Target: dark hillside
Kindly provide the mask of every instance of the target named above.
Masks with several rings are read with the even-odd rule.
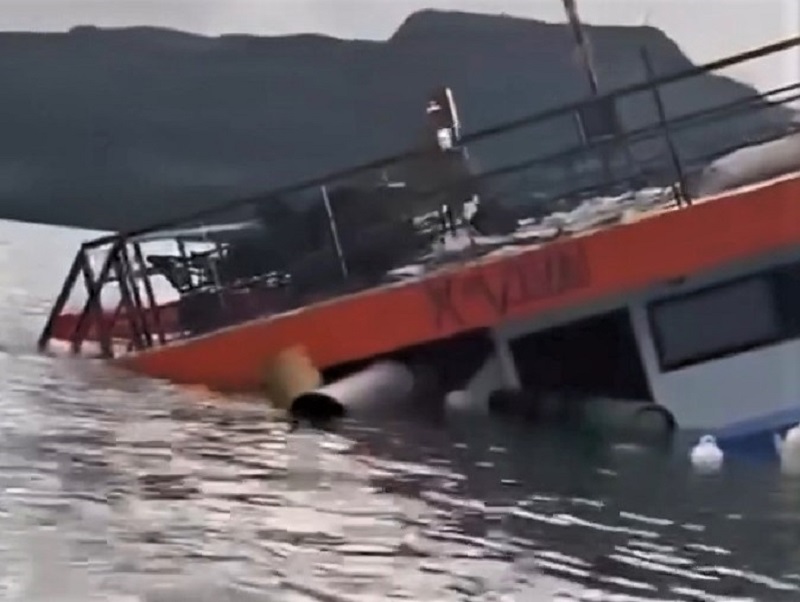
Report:
[[[414,14],[385,42],[346,41],[311,35],[271,38],[244,36],[204,37],[150,28],[111,30],[83,27],[64,34],[4,33],[0,41],[0,217],[113,229],[130,227],[231,197],[244,195],[401,150],[418,140],[426,98],[432,89],[444,83],[454,90],[468,132],[579,98],[585,94],[585,83],[574,59],[570,34],[565,26],[504,17],[428,11]],[[590,33],[605,88],[611,88],[643,79],[639,48],[647,46],[660,73],[685,69],[691,64],[672,41],[655,28],[592,27]],[[718,76],[705,76],[667,93],[667,104],[676,114],[753,94],[753,89]],[[542,138],[520,137],[502,148],[476,149],[482,168],[571,143],[576,133],[567,121]],[[700,145],[708,151],[735,143],[743,135],[789,119],[783,110],[774,110],[680,140],[683,145]],[[623,105],[623,119],[627,126],[651,118],[637,102]]]

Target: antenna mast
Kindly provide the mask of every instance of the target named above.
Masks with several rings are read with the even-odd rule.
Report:
[[[599,96],[599,88],[597,74],[593,59],[589,40],[586,38],[584,30],[578,14],[576,0],[562,0],[570,27],[572,31],[578,53],[586,74],[592,95]]]

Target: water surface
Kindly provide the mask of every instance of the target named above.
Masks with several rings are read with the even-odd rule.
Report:
[[[759,465],[729,465],[721,475],[699,476],[689,471],[681,445],[673,454],[465,417],[452,417],[444,424],[407,419],[344,423],[336,432],[293,431],[269,409],[251,400],[222,398],[201,390],[188,390],[118,372],[99,362],[41,356],[33,350],[36,337],[79,242],[90,233],[0,221],[0,599],[12,601],[300,601],[467,600],[724,601],[800,600],[800,483]]]

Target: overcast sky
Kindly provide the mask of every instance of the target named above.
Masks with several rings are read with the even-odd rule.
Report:
[[[501,13],[556,22],[564,20],[561,0],[0,0],[0,30],[33,31],[62,31],[77,25],[90,24],[109,27],[136,25],[161,26],[210,35],[225,33],[246,33],[269,35],[302,32],[319,32],[340,37],[382,39],[388,37],[409,13],[425,8],[436,8],[488,13]],[[666,31],[694,61],[702,62],[800,33],[800,0],[577,0],[581,16],[587,23],[640,25],[645,21]],[[739,69],[734,75],[762,88],[784,83],[791,77],[800,78],[800,51],[791,56]]]

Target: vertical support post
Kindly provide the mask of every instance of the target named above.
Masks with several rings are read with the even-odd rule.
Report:
[[[119,302],[116,306],[114,310],[111,314],[109,321],[109,325],[113,328],[113,325],[115,325],[119,319],[121,313],[124,308],[123,303]]]
[[[572,31],[576,50],[588,84],[591,97],[596,101],[600,94],[599,85],[599,80],[589,41],[585,34],[584,28],[579,16],[577,6],[577,0],[562,0],[569,25]],[[604,145],[598,152],[606,187],[610,186],[613,181],[612,164],[612,156],[613,150]],[[583,116],[579,114],[578,119],[584,143],[588,143],[590,138],[583,122]],[[601,107],[599,103],[595,102],[591,106],[595,114],[601,114]]]
[[[143,340],[147,347],[152,347],[153,343],[153,338],[150,332],[145,313],[140,290],[134,273],[126,244],[120,249],[120,267],[122,272],[124,272],[129,289],[133,307],[136,313],[136,316]]]
[[[90,288],[87,299],[78,318],[72,338],[72,346],[73,352],[77,353],[80,349],[80,343],[86,335],[87,321],[90,312],[98,310],[103,311],[100,302],[100,295],[103,287],[107,282],[113,265],[118,258],[117,256],[119,248],[122,243],[122,238],[118,238],[112,244],[102,266],[97,278]]]
[[[85,251],[82,246],[76,254],[56,300],[52,308],[38,340],[38,348],[40,352],[44,351],[51,338],[55,322],[63,310],[73,289],[81,270],[82,253]]]
[[[142,276],[143,284],[149,307],[149,314],[152,318],[153,324],[159,344],[163,345],[166,341],[165,335],[161,319],[160,307],[158,306],[151,280],[143,254],[140,243],[136,242],[132,243],[135,264]]]
[[[188,254],[186,249],[186,245],[184,241],[181,237],[176,237],[176,242],[178,249],[178,253],[181,259],[181,264],[188,266]],[[193,278],[193,274],[191,268],[187,268],[188,282],[188,289],[190,290],[194,289],[196,285]]]
[[[96,306],[92,312],[96,325],[101,352],[104,357],[112,357],[113,355],[110,330],[113,324],[107,324],[104,318],[101,299],[100,295]],[[89,291],[95,282],[94,272],[90,262],[88,252],[82,248],[80,252],[81,256],[81,269],[87,291]],[[83,340],[73,340],[73,352],[79,352]]]
[[[204,241],[209,244],[213,244],[214,251],[203,251],[203,257],[205,261],[207,270],[211,277],[213,286],[211,293],[215,295],[219,305],[219,312],[223,315],[226,322],[230,318],[227,314],[228,306],[224,291],[219,274],[216,255],[219,256],[220,252],[220,246],[217,241],[213,241],[209,238],[206,225],[202,225],[202,236]],[[219,317],[214,318],[218,324]]]
[[[214,251],[209,256],[209,262],[218,292],[221,310],[226,313],[229,308],[228,304],[228,300],[225,295],[229,287],[227,284],[223,285],[219,270],[219,263],[223,255],[223,246],[218,240],[214,240]],[[229,316],[225,316],[225,321],[229,320]]]
[[[684,174],[676,148],[672,137],[663,102],[658,85],[652,85],[652,90],[660,125],[664,132],[665,139],[670,157],[678,184],[672,186],[675,197],[679,207],[684,204],[691,206],[692,202],[686,190]],[[655,73],[647,49],[643,46],[640,51],[648,81],[655,81]]]
[[[116,275],[120,296],[120,306],[123,310],[130,326],[132,335],[131,340],[135,349],[142,349],[146,347],[145,338],[137,319],[139,315],[137,312],[129,286],[130,285],[125,267],[124,256],[124,244],[118,248],[118,258],[114,263],[112,268]]]
[[[571,27],[576,47],[580,55],[581,62],[585,72],[590,89],[592,95],[596,97],[599,93],[599,87],[597,75],[590,48],[584,32],[583,27],[578,14],[576,0],[562,0],[570,27]]]
[[[521,382],[514,358],[510,348],[508,339],[500,334],[496,329],[492,329],[491,334],[495,354],[498,360],[503,384],[507,388],[518,390],[522,387]]]
[[[349,277],[349,273],[346,261],[339,237],[338,229],[326,186],[324,184],[321,188],[322,196],[329,223],[329,226],[341,269],[343,278],[346,279]]]

